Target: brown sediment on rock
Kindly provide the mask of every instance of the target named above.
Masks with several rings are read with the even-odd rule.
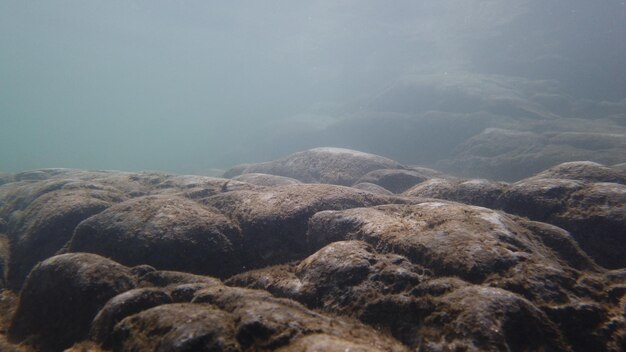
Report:
[[[587,161],[562,164],[515,183],[451,177],[429,169],[404,166],[384,158],[346,150],[322,149],[297,154],[262,167],[300,175],[299,182],[280,175],[246,173],[239,180],[201,176],[64,169],[45,169],[13,175],[10,182],[0,185],[0,252],[1,290],[0,349],[11,351],[151,350],[161,348],[201,350],[358,351],[532,350],[619,351],[626,345],[626,272],[624,259],[625,197],[623,171]],[[317,156],[321,159],[308,170],[302,169]],[[237,173],[253,170],[247,166],[231,171]],[[355,184],[350,187],[330,183]]]

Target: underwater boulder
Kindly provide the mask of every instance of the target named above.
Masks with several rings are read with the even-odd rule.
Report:
[[[52,257],[38,264],[30,273],[20,294],[19,304],[8,331],[8,335],[12,341],[27,341],[41,351],[58,351],[86,338],[93,318],[109,299],[136,286],[136,279],[127,267],[97,255],[84,253],[71,253]]]
[[[382,195],[390,195],[388,196],[394,195],[394,193],[376,184],[365,182],[360,182],[350,187],[354,188],[374,193]]]
[[[525,220],[500,212],[485,208],[441,201],[430,201],[418,204],[388,205],[339,211],[324,211],[316,213],[310,220],[307,238],[312,248],[319,248],[331,242],[343,240],[361,240],[371,244],[378,252],[398,254],[404,256],[413,263],[429,270],[436,276],[457,276],[466,281],[478,284],[504,277],[515,282],[526,281],[526,274],[540,281],[545,277],[570,283],[576,276],[569,266],[564,265],[560,253],[544,243],[543,235],[535,233]],[[522,286],[523,294],[545,300],[566,299],[560,286]],[[576,253],[576,257],[586,263],[582,268],[596,270],[595,264],[583,253],[570,236],[563,235],[561,240],[569,244],[569,248]]]
[[[425,318],[423,327],[420,331],[423,343],[422,348],[434,351],[458,349],[472,351],[502,351],[506,350],[527,351],[537,350],[558,351],[570,350],[570,346],[566,343],[556,325],[540,310],[530,302],[515,294],[498,288],[475,286],[466,286],[458,289],[441,297],[438,301],[437,311]]]
[[[626,171],[619,171],[591,161],[574,161],[559,164],[537,174],[532,177],[533,179],[537,178],[560,179],[569,179],[590,182],[604,182],[626,184]]]
[[[7,265],[8,260],[10,256],[9,253],[9,243],[8,239],[6,235],[0,231],[0,291],[6,286],[6,277],[5,277]]]
[[[231,179],[205,176],[187,175],[175,175],[167,178],[156,185],[151,194],[179,194],[189,198],[195,199],[201,197],[205,197],[223,192],[238,190],[253,190],[261,188],[256,186],[252,183],[236,181]]]
[[[293,178],[306,183],[323,183],[349,186],[353,184],[361,177],[371,171],[379,169],[393,169],[404,167],[396,161],[381,156],[348,149],[324,147],[294,153],[282,159],[261,163],[248,165],[244,167],[236,167],[226,172],[224,176],[233,177],[241,174],[252,173],[263,173]]]
[[[429,300],[419,300],[405,294],[413,288],[429,278],[431,273],[419,266],[411,264],[406,258],[398,255],[377,253],[370,245],[360,241],[342,241],[332,243],[297,264],[271,267],[239,274],[228,279],[226,284],[252,288],[264,289],[279,297],[286,297],[303,303],[308,307],[345,316],[357,317],[362,321],[377,328],[390,331],[393,337],[410,346],[415,345],[416,332],[420,320],[432,306]]]
[[[626,185],[622,184],[601,182],[590,184],[570,195],[563,210],[552,215],[549,221],[570,231],[582,249],[592,257],[599,264],[611,269],[626,268]]]
[[[482,179],[472,179],[470,180],[433,178],[416,185],[401,194],[408,197],[427,197],[454,201],[466,204],[480,206],[490,208],[497,208],[499,205],[499,199],[506,188],[507,184],[502,182],[498,182]]]
[[[305,236],[309,218],[318,211],[330,209],[343,209],[406,201],[402,198],[384,196],[343,186],[318,184],[296,184],[294,185],[279,186],[263,191],[236,191],[219,194],[202,200],[204,204],[217,208],[240,226],[243,236],[243,257],[247,269],[256,268],[266,265],[286,262],[304,257],[309,254]]]
[[[394,193],[401,193],[412,187],[433,177],[437,174],[435,170],[422,171],[415,169],[380,169],[369,172],[357,180],[354,184],[361,183],[372,183],[380,186]]]
[[[98,313],[91,324],[90,339],[101,344],[105,348],[110,348],[110,334],[116,324],[125,318],[156,306],[172,303],[172,299],[168,293],[163,289],[147,287],[149,288],[137,288],[122,293],[110,299]]]
[[[305,337],[312,336],[320,337],[325,341],[330,340],[348,346],[368,347],[364,351],[407,351],[401,344],[372,330],[355,321],[346,320],[340,317],[330,317],[309,310],[299,304],[289,300],[274,298],[268,292],[239,288],[233,288],[221,285],[197,291],[192,303],[178,303],[161,305],[130,316],[116,324],[111,336],[113,350],[119,351],[140,350],[153,350],[158,347],[180,350],[208,351],[277,350],[281,348],[286,351],[307,350],[310,344],[319,344],[320,340]]]
[[[6,232],[11,244],[11,255],[9,261],[7,275],[7,282],[12,289],[19,290],[26,276],[37,262],[44,260],[58,253],[71,238],[75,228],[80,222],[92,216],[125,199],[121,193],[104,190],[81,188],[64,188],[45,193],[29,203],[27,207],[22,210],[13,212]]]
[[[88,219],[78,226],[67,249],[72,252],[89,252],[109,257],[125,265],[131,266],[147,264],[159,269],[183,271],[199,274],[222,276],[241,271],[240,257],[241,235],[238,227],[216,210],[201,205],[191,200],[175,196],[155,195],[135,198],[116,205],[99,214]]]
[[[209,305],[199,305],[187,303],[177,303],[157,306],[127,317],[117,324],[109,337],[109,344],[114,351],[154,351],[158,350],[179,351],[241,351],[235,337],[234,317],[227,313]]]
[[[626,184],[602,182],[595,183],[568,179],[540,178],[539,175],[517,182],[508,187],[500,199],[500,206],[507,212],[527,217],[533,220],[542,221],[554,224],[568,230],[583,250],[589,254],[596,262],[608,268],[626,268],[626,230],[626,207]]]
[[[365,323],[390,334],[409,347],[445,350],[461,344],[471,350],[525,350],[550,346],[556,350],[569,348],[569,342],[577,348],[590,345],[583,339],[575,339],[570,328],[546,318],[556,303],[577,305],[592,300],[605,301],[609,281],[618,284],[623,280],[606,278],[580,249],[564,246],[563,253],[569,253],[567,260],[588,273],[588,278],[581,278],[576,283],[579,273],[566,266],[559,266],[560,258],[552,258],[545,252],[546,257],[529,265],[522,263],[503,273],[485,278],[481,285],[474,285],[457,277],[435,272],[425,266],[414,264],[405,256],[387,252],[391,248],[383,246],[374,247],[363,241],[335,241],[298,263],[274,266],[235,275],[225,282],[230,285],[267,290],[275,296],[294,299],[310,307],[342,316],[355,317]],[[607,338],[597,338],[614,324],[612,320],[619,316],[619,309],[614,308],[613,318],[607,314],[584,328],[587,337],[595,336],[595,344],[607,344]],[[559,248],[565,238],[557,239],[562,233],[557,233],[537,244],[537,249],[543,245]],[[522,338],[526,334],[534,336],[535,341],[527,341]],[[474,296],[462,302],[464,295]],[[553,226],[543,231],[548,233]]]
[[[302,183],[295,179],[288,177],[267,174],[259,173],[247,173],[245,174],[239,175],[232,178],[234,180],[248,183],[261,186],[267,186],[271,187],[284,185],[297,184]]]
[[[584,188],[586,184],[581,181],[566,179],[538,178],[537,179],[529,178],[517,182],[510,185],[501,196],[501,201],[502,209],[509,213],[528,217],[533,220],[549,222],[550,217],[552,214],[564,211],[567,205],[567,201],[572,194]]]

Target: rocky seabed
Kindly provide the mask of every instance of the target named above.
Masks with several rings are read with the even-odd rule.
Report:
[[[407,166],[383,157],[347,149],[315,148],[266,163],[239,165],[225,172],[223,178],[146,172],[92,171],[50,168],[0,176],[0,351],[589,351],[626,351],[626,173],[623,167],[584,161],[563,163],[513,183],[455,177],[429,168]]]

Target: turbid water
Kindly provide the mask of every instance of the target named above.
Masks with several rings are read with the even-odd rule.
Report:
[[[4,0],[0,4],[0,171],[11,172],[48,167],[165,171],[185,173],[206,173],[213,168],[226,168],[237,163],[270,160],[300,150],[321,146],[346,147],[380,154],[411,164],[434,166],[477,176],[488,165],[522,162],[534,172],[563,161],[589,159],[607,164],[623,163],[626,103],[626,6],[623,1],[549,1],[524,0],[509,2],[486,0],[464,1],[322,1],[309,4],[288,1],[240,2],[170,1],[83,1],[31,2]],[[484,145],[484,129],[492,127],[531,133],[513,140],[526,147]],[[516,178],[517,174],[503,175],[486,172],[485,176]],[[480,159],[471,171],[464,165]],[[556,136],[564,132],[585,134]]]
[[[232,351],[626,351],[626,33],[626,1],[543,0],[299,1],[175,1],[93,0],[26,1],[0,0],[0,352]]]

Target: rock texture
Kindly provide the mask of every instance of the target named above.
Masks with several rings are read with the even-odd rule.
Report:
[[[75,228],[81,221],[101,212],[113,204],[121,201],[126,198],[120,193],[106,190],[85,189],[81,187],[77,189],[63,189],[50,192],[40,196],[21,211],[13,213],[8,226],[7,233],[12,244],[10,262],[7,279],[11,287],[20,288],[24,279],[36,263],[54,255],[58,251],[71,239]]]
[[[626,264],[625,248],[626,238],[626,212],[624,208],[624,192],[626,173],[592,162],[568,162],[555,166],[526,179],[510,184],[485,180],[466,180],[433,178],[416,185],[402,194],[408,197],[429,197],[450,200],[504,210],[509,213],[524,216],[533,220],[547,222],[562,227],[570,232],[584,251],[600,264],[609,268],[623,268]]]
[[[259,173],[246,173],[241,175],[233,177],[233,180],[245,182],[261,186],[270,186],[268,187],[277,186],[295,184],[301,183],[301,182],[293,178],[274,175]]]
[[[144,350],[199,351],[227,350],[234,351],[455,351],[623,351],[626,347],[626,237],[626,175],[619,165],[608,167],[589,161],[563,163],[513,183],[453,177],[430,169],[409,166],[370,154],[331,148],[304,151],[274,162],[241,166],[228,171],[233,179],[200,176],[63,169],[45,169],[13,174],[0,187],[0,347],[1,351],[140,351]],[[589,143],[588,136],[569,134],[549,137],[564,143]],[[525,133],[521,138],[493,155],[523,152]]]
[[[20,294],[20,302],[9,329],[9,337],[17,342],[27,340],[40,349],[46,351],[58,351],[70,346],[75,342],[86,338],[92,320],[108,300],[120,293],[136,287],[136,279],[127,268],[107,259],[91,254],[78,253],[61,255],[50,258],[37,265],[30,274]]]
[[[309,218],[319,211],[331,209],[343,209],[406,201],[400,198],[384,196],[343,186],[315,184],[279,186],[266,191],[236,191],[224,193],[203,199],[202,203],[220,210],[240,226],[243,236],[243,260],[246,267],[251,268],[298,259],[310,253],[305,238]]]
[[[464,180],[462,179],[451,179],[433,178],[416,185],[405,191],[402,195],[410,197],[426,197],[451,200],[463,203],[491,208],[495,208],[499,207],[501,195],[507,188],[507,184],[502,182],[498,182],[481,179]]]
[[[241,270],[240,257],[241,235],[238,227],[217,211],[203,206],[189,199],[173,196],[147,196],[135,198],[119,204],[81,223],[77,228],[68,248],[71,252],[90,252],[106,256],[126,265],[148,264],[158,269],[165,269],[220,276],[224,276]]]
[[[263,173],[293,178],[306,183],[328,183],[348,186],[355,183],[358,179],[372,170],[402,168],[398,162],[380,156],[342,148],[317,148],[295,153],[279,160],[233,168],[225,173],[224,177],[233,177],[241,174],[252,173]]]

